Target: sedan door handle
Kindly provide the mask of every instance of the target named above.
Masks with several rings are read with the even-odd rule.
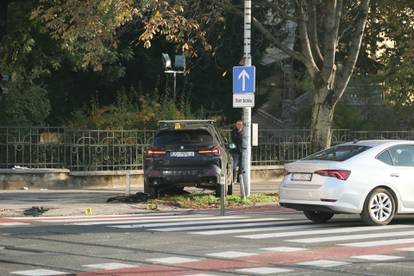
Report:
[[[390,176],[393,177],[399,177],[399,174],[395,173],[391,173]]]

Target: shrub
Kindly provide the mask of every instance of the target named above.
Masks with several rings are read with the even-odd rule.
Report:
[[[96,103],[92,103],[88,111],[78,110],[72,114],[72,120],[66,124],[67,127],[74,128],[110,129],[135,129],[156,128],[158,120],[169,119],[180,119],[191,118],[192,116],[189,110],[189,104],[183,101],[176,105],[174,101],[167,96],[161,97],[156,95],[155,97],[146,96],[134,97],[129,97],[124,93],[119,93],[116,101],[113,105],[98,107]]]
[[[45,121],[49,114],[51,109],[50,103],[47,96],[47,91],[43,88],[39,86],[14,83],[9,85],[9,94],[3,95],[0,101],[0,123],[3,125],[44,125]]]

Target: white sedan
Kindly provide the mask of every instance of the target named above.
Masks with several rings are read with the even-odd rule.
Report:
[[[341,144],[309,156],[302,160],[291,163],[285,165],[285,176],[280,186],[280,205],[285,207],[303,211],[306,217],[314,222],[321,223],[328,221],[336,213],[360,214],[361,218],[369,225],[386,225],[392,220],[395,214],[403,214],[414,213],[414,141],[392,140],[367,140]]]

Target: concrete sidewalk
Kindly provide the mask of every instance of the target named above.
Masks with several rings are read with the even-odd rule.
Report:
[[[151,212],[146,203],[107,203],[107,199],[109,198],[126,194],[125,190],[119,189],[99,189],[84,189],[80,190],[8,190],[0,192],[0,217],[13,216],[23,216],[24,210],[36,206],[50,209],[41,216],[60,216],[85,215],[86,209],[91,208],[93,215],[110,215],[129,214],[139,212]],[[278,190],[279,181],[259,181],[252,183],[251,192],[256,193],[261,192],[276,193]],[[173,206],[158,206],[158,210],[165,211],[184,210]],[[238,183],[234,187],[234,193],[238,195],[240,190]],[[131,193],[142,192],[140,188],[139,190],[132,190]],[[204,190],[196,190],[201,193]]]

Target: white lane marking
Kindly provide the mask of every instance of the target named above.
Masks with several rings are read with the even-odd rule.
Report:
[[[163,227],[176,226],[180,226],[180,228],[185,229],[184,226],[203,225],[215,223],[236,223],[248,221],[258,221],[256,222],[265,221],[274,221],[274,218],[270,218],[256,219],[252,220],[251,218],[235,219],[226,219],[224,220],[220,218],[214,217],[209,218],[205,218],[196,220],[194,219],[189,219],[188,218],[189,222],[165,222],[137,224],[132,224],[112,226],[107,226],[107,227],[124,229],[137,228],[142,228]],[[153,230],[155,229],[150,229]]]
[[[336,241],[355,240],[359,240],[375,238],[393,237],[404,236],[409,236],[414,235],[414,231],[404,231],[402,232],[392,232],[386,233],[364,234],[359,234],[349,235],[335,236],[325,237],[313,238],[299,239],[291,240],[287,240],[287,242],[304,243],[316,243],[329,242]]]
[[[366,260],[379,261],[386,261],[400,259],[404,258],[400,256],[380,255],[361,255],[359,256],[352,256],[351,258]]]
[[[268,226],[281,225],[279,224],[281,223],[272,221],[270,222],[261,222],[260,221],[256,222],[242,223],[234,224],[216,225],[214,224],[198,226],[180,227],[174,227],[155,229],[148,229],[154,231],[170,232],[186,230],[187,231],[201,230],[210,229],[223,229],[239,227],[261,226]],[[248,220],[251,221],[257,221],[257,219],[253,220]],[[262,228],[257,228],[260,229],[264,229]],[[274,220],[276,219],[272,219],[270,220]],[[229,221],[227,222],[231,222],[233,221]]]
[[[7,227],[14,226],[20,226],[31,225],[31,223],[15,222],[2,222],[4,223],[0,223],[0,227],[3,226]]]
[[[412,248],[401,248],[397,250],[401,251],[414,252],[414,247],[410,247]]]
[[[281,273],[285,273],[293,271],[289,269],[276,268],[270,267],[258,267],[254,268],[250,268],[234,270],[237,272],[244,273],[249,273],[249,275],[253,274],[254,275],[263,275]]]
[[[340,266],[344,265],[348,265],[350,263],[338,261],[324,260],[315,260],[317,261],[312,261],[300,263],[298,263],[298,265],[309,266],[321,267],[326,268]]]
[[[412,228],[412,225],[390,225],[388,226],[369,226],[361,227],[363,226],[351,227],[345,227],[337,229],[327,229],[319,230],[299,231],[289,232],[273,233],[259,234],[249,235],[235,236],[239,238],[256,239],[274,238],[291,237],[295,236],[316,235],[328,234],[347,233],[351,233],[367,231],[381,230],[385,230],[403,228]]]
[[[121,263],[103,263],[99,264],[95,264],[83,265],[81,266],[95,269],[111,270],[114,269],[118,269],[129,268],[138,267],[138,265],[133,265]]]
[[[43,276],[60,275],[66,275],[70,273],[64,272],[51,270],[41,269],[35,269],[33,270],[17,271],[11,272],[9,273],[14,274],[28,276]]]
[[[311,223],[304,225],[296,225],[286,226],[284,225],[289,225],[295,223],[301,223],[301,221],[289,221],[285,222],[278,222],[277,225],[281,225],[276,227],[257,228],[239,229],[219,230],[215,230],[195,232],[190,232],[190,234],[205,235],[214,235],[233,234],[253,232],[258,232],[277,231],[281,231],[301,229],[311,229],[324,227],[324,228],[328,227],[328,225],[324,226],[320,225],[315,225]],[[334,226],[338,227],[338,225],[329,225],[329,227]]]
[[[310,250],[306,248],[290,247],[272,247],[268,248],[261,248],[261,250],[263,250],[275,252],[295,252],[308,250]]]
[[[400,239],[388,240],[380,241],[360,242],[352,243],[340,244],[336,244],[340,246],[355,247],[373,247],[378,246],[393,245],[410,243],[414,243],[414,238],[410,238],[408,239]]]
[[[191,214],[183,215],[182,215],[178,212],[165,212],[161,213],[147,212],[148,213],[143,213],[123,214],[113,215],[115,214],[109,215],[97,215],[87,216],[83,215],[67,216],[51,216],[33,217],[29,218],[32,220],[49,221],[56,220],[60,222],[64,222],[62,220],[74,221],[78,221],[79,219],[83,219],[87,220],[92,219],[104,219],[108,218],[129,217],[149,217],[168,216],[172,216],[176,215],[183,216],[189,216]],[[27,220],[27,217],[4,217],[8,219],[23,220]],[[192,215],[197,215],[202,213],[198,213],[196,214],[192,214]]]
[[[220,219],[219,217],[211,216],[189,216],[191,217],[185,216],[187,217],[179,218],[169,217],[153,219],[126,220],[114,221],[99,221],[85,222],[71,223],[67,225],[71,225],[83,226],[104,225],[109,225],[107,226],[114,225],[124,224],[141,225],[146,225],[150,223],[156,224],[168,222],[169,223],[177,223],[185,221],[202,221],[215,220]],[[233,216],[228,218],[231,218],[229,219],[242,218],[242,216],[241,216]]]
[[[107,225],[129,223],[147,223],[151,222],[170,221],[185,221],[197,219],[212,219],[217,217],[215,217],[202,215],[202,216],[196,215],[198,216],[192,216],[168,217],[146,218],[127,219],[113,220],[98,220],[75,222],[69,223],[66,225],[75,225],[80,226],[87,225],[85,226],[94,225]]]
[[[256,253],[252,253],[233,251],[224,251],[226,252],[222,252],[212,253],[206,254],[206,256],[222,258],[237,258],[242,257],[253,256],[257,255]]]
[[[163,264],[173,264],[186,263],[200,261],[200,259],[187,258],[179,257],[167,257],[163,258],[154,258],[145,260],[147,261],[147,262]]]
[[[219,276],[216,274],[206,274],[202,273],[200,274],[196,274],[184,275],[187,276]]]
[[[76,217],[72,217],[65,219],[53,219],[43,218],[37,221],[43,222],[54,223],[71,223],[92,222],[94,221],[98,222],[126,220],[139,220],[137,221],[146,220],[151,220],[158,221],[164,219],[184,218],[195,217],[207,217],[211,215],[203,214],[195,214],[193,215],[152,215],[154,216],[120,215],[115,217],[113,216],[90,216]]]

